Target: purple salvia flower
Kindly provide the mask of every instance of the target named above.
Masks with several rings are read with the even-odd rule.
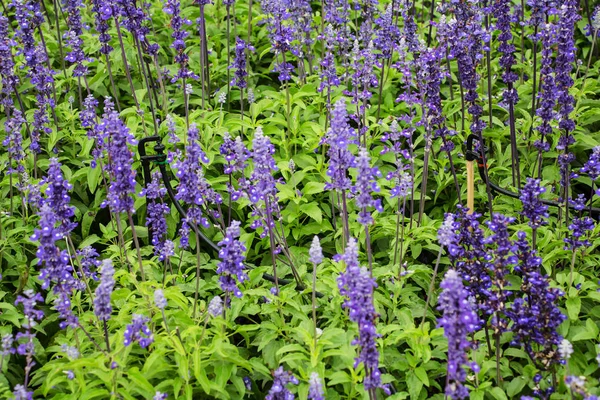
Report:
[[[148,200],[147,209],[146,225],[151,229],[151,241],[154,248],[154,252],[159,258],[162,261],[173,255],[168,250],[172,248],[167,239],[167,223],[166,218],[170,211],[170,207],[162,200],[166,193],[166,188],[160,183],[160,172],[155,172],[152,176],[152,182],[142,191],[141,195],[145,194]]]
[[[269,226],[273,229],[275,220],[279,219],[279,210],[276,185],[277,181],[273,176],[273,172],[278,170],[273,156],[275,153],[275,147],[271,142],[269,137],[265,136],[260,125],[256,130],[252,143],[252,157],[254,168],[248,181],[244,179],[241,181],[241,185],[244,189],[253,207],[252,215],[256,217],[251,226],[252,229],[264,228],[260,235],[261,238],[266,237]],[[277,248],[273,251],[279,251]]]
[[[140,347],[145,348],[149,346],[153,341],[153,335],[147,323],[151,320],[143,315],[138,314],[134,314],[132,318],[132,323],[127,326],[124,333],[124,345],[128,346],[135,342],[139,343]]]
[[[459,246],[460,237],[456,232],[458,227],[460,230],[460,224],[455,219],[455,215],[450,213],[446,213],[444,221],[441,227],[439,228],[437,236],[438,238],[438,242],[447,249],[450,256],[455,257],[460,254],[461,254],[461,250]]]
[[[590,241],[587,239],[587,235],[595,229],[595,223],[593,219],[587,216],[583,217],[574,218],[568,228],[570,232],[570,237],[564,238],[564,242],[566,243],[565,249],[575,250],[581,247],[587,247],[591,245]]]
[[[491,294],[490,289],[492,285],[488,269],[491,256],[486,247],[485,238],[478,219],[482,216],[478,213],[468,214],[466,208],[459,205],[454,218],[455,224],[455,232],[458,232],[458,238],[457,242],[458,248],[454,248],[454,251],[449,253],[450,260],[454,263],[457,271],[466,282],[470,295],[476,299],[478,308],[482,313],[490,315],[489,306],[487,300]]]
[[[203,169],[199,161],[208,164],[209,160],[201,149],[198,142],[199,132],[195,124],[192,124],[188,131],[188,141],[185,150],[185,158],[181,159],[174,163],[174,167],[178,170],[176,174],[180,181],[177,188],[176,199],[181,200],[189,205],[188,216],[183,222],[180,232],[181,240],[180,245],[186,248],[188,240],[187,235],[189,231],[189,224],[198,224],[208,227],[209,223],[207,218],[203,214],[200,207],[213,203],[221,204],[222,199],[210,186],[204,175]]]
[[[185,52],[186,47],[185,40],[189,34],[184,28],[184,25],[190,25],[191,21],[182,17],[181,15],[180,2],[179,0],[167,0],[163,9],[164,13],[171,15],[171,28],[173,32],[171,36],[174,40],[171,46],[176,52],[175,60],[179,65],[179,69],[176,75],[175,74],[171,80],[172,84],[180,79],[184,81],[188,79],[196,79],[199,77],[189,69],[189,57]]]
[[[251,202],[255,204],[261,201],[266,201],[269,199],[276,200],[277,193],[276,182],[273,176],[273,172],[278,170],[274,159],[275,149],[269,137],[264,135],[262,127],[257,127],[252,143],[252,157],[254,168],[250,178],[253,183],[249,196]]]
[[[26,361],[25,366],[25,373],[27,377],[35,364],[33,359],[35,352],[34,340],[35,336],[35,332],[33,328],[44,316],[43,312],[36,309],[37,304],[44,301],[41,295],[30,289],[23,291],[24,296],[18,295],[14,305],[22,304],[24,313],[25,321],[22,325],[24,332],[18,332],[15,338],[19,344],[16,349],[16,353],[25,357]],[[33,400],[33,391],[27,391],[27,380],[24,385],[16,385],[15,390],[16,398]]]
[[[133,152],[129,149],[128,144],[133,145],[137,143],[129,129],[123,122],[116,111],[110,109],[105,111],[102,121],[97,125],[96,130],[99,136],[108,139],[107,148],[109,159],[109,163],[105,166],[111,179],[107,198],[103,205],[108,205],[114,214],[134,212],[134,201],[132,196],[135,192],[135,187],[136,183],[135,179],[136,173],[132,168],[133,160]]]
[[[232,65],[229,68],[235,69],[234,76],[230,84],[233,86],[236,86],[242,89],[247,87],[247,82],[246,78],[248,75],[247,68],[247,64],[246,51],[254,52],[255,48],[251,45],[247,43],[241,38],[237,37],[236,40],[235,53]]]
[[[344,94],[352,97],[351,103],[359,105],[355,118],[360,121],[360,116],[366,112],[363,102],[368,100],[372,97],[371,88],[375,88],[380,84],[377,76],[374,71],[375,66],[379,66],[375,56],[373,42],[369,41],[365,48],[361,49],[358,40],[355,40],[352,52],[352,60],[351,67],[353,71],[351,76],[352,90],[346,90]]]
[[[600,176],[600,145],[593,148],[592,153],[587,160],[584,165],[579,171],[588,175],[594,183]]]
[[[72,76],[79,77],[87,75],[88,69],[83,63],[84,61],[88,60],[83,50],[83,41],[81,37],[83,30],[81,11],[83,4],[82,0],[63,0],[63,10],[65,11],[68,30],[65,34],[67,46],[71,47],[71,51],[66,55],[65,60],[76,65]]]
[[[316,265],[320,264],[323,260],[323,255],[322,250],[318,236],[314,236],[314,237],[309,250],[309,261],[316,266]]]
[[[327,135],[323,138],[323,142],[329,146],[327,153],[329,163],[327,174],[332,182],[326,182],[325,189],[342,191],[351,189],[351,181],[348,175],[349,168],[355,166],[355,158],[349,149],[349,145],[356,140],[356,131],[348,124],[348,117],[345,100],[342,98],[336,102],[331,113],[331,125]]]
[[[63,237],[69,234],[78,224],[72,221],[75,214],[75,208],[69,204],[70,200],[69,190],[72,190],[72,185],[62,176],[61,165],[56,158],[51,158],[49,167],[47,177],[42,180],[41,184],[48,185],[44,192],[46,196],[45,201],[53,211],[58,219],[60,226],[59,228],[62,232]]]
[[[501,54],[499,65],[503,70],[502,79],[507,86],[503,93],[503,100],[512,108],[518,101],[518,94],[513,85],[517,80],[519,76],[511,69],[516,62],[514,54],[516,47],[512,44],[513,38],[511,30],[511,23],[514,22],[514,18],[511,14],[511,7],[512,3],[508,0],[497,0],[492,6],[491,11],[497,18],[495,29],[500,31],[498,38],[500,44],[498,49]]]
[[[374,22],[379,26],[376,30],[376,36],[373,42],[375,47],[380,53],[380,57],[386,59],[390,59],[397,46],[397,42],[401,35],[400,31],[394,22],[392,4],[389,4],[385,11]]]
[[[542,260],[530,246],[526,239],[527,235],[522,230],[517,233],[518,239],[515,243],[516,247],[516,252],[519,262],[514,271],[522,277],[521,291],[507,312],[508,316],[513,322],[511,329],[513,333],[513,342],[522,346],[531,358],[547,368],[551,365],[560,361],[556,349],[562,339],[557,330],[560,324],[566,319],[556,304],[563,294],[559,289],[549,287],[549,278],[540,272]]]
[[[290,372],[284,370],[281,365],[277,370],[273,371],[273,375],[274,379],[273,384],[270,389],[268,394],[266,395],[265,400],[294,400],[295,397],[288,388],[289,384],[298,385],[299,383],[298,379]]]
[[[356,184],[353,189],[356,204],[359,209],[358,222],[364,225],[369,225],[374,222],[372,214],[367,209],[373,207],[378,211],[383,213],[383,208],[380,199],[373,199],[373,193],[381,191],[375,180],[382,176],[378,168],[370,166],[370,157],[366,148],[360,148],[358,157],[356,159],[357,176],[356,177]]]
[[[224,168],[224,174],[231,174],[235,172],[242,172],[247,166],[247,161],[251,155],[239,136],[234,139],[232,139],[230,135],[227,131],[224,135],[223,143],[220,147],[220,154],[225,158],[226,164]]]
[[[482,132],[486,125],[481,118],[483,109],[479,103],[478,89],[479,77],[477,73],[477,65],[482,57],[483,49],[483,42],[489,42],[489,36],[483,27],[481,22],[484,14],[477,3],[469,2],[463,3],[452,3],[452,7],[456,18],[456,29],[457,35],[450,44],[450,57],[456,58],[459,68],[459,79],[465,91],[465,101],[468,105],[468,112],[472,117],[471,132],[477,136]]]
[[[102,260],[102,265],[100,271],[100,284],[96,289],[94,301],[94,314],[101,320],[106,321],[110,319],[112,313],[111,296],[115,286],[114,275],[114,269],[112,261],[110,259]]]
[[[224,238],[218,244],[220,248],[219,253],[219,257],[221,261],[218,265],[217,271],[220,275],[219,280],[221,289],[227,293],[233,293],[236,297],[241,298],[242,293],[236,283],[236,279],[240,284],[249,279],[244,271],[245,267],[244,262],[246,248],[242,242],[238,239],[240,235],[240,222],[234,220],[226,230]]]
[[[474,305],[469,299],[469,292],[465,288],[459,275],[456,271],[451,269],[446,274],[441,284],[442,292],[438,300],[439,308],[443,314],[438,321],[438,326],[444,329],[444,334],[448,340],[448,355],[446,395],[453,399],[463,399],[469,397],[468,390],[463,384],[466,379],[465,367],[469,367],[475,372],[480,371],[477,365],[468,361],[467,351],[473,346],[468,339],[468,334],[476,331],[479,327],[480,321],[474,309]]]
[[[14,109],[12,115],[7,118],[4,124],[6,135],[2,143],[6,150],[9,157],[9,164],[7,170],[7,174],[13,174],[15,173],[20,174],[26,171],[23,162],[25,156],[22,144],[23,138],[21,131],[22,125],[26,122],[19,110]]]
[[[285,53],[291,49],[291,45],[294,38],[294,30],[291,25],[291,14],[288,10],[288,0],[261,0],[261,7],[266,16],[266,22],[268,34],[271,42],[276,61],[273,72],[279,73],[279,78],[280,82],[291,80],[291,74],[294,68],[291,64],[285,61]]]
[[[291,48],[291,52],[300,59],[310,59],[310,55],[305,54],[305,51],[310,51],[311,46],[314,42],[311,36],[313,17],[310,1],[306,0],[285,0],[289,2],[288,8],[289,8],[292,30],[295,42]]]
[[[325,400],[325,397],[320,376],[317,372],[313,372],[309,379],[309,386],[308,399],[313,400]]]
[[[70,262],[68,253],[57,246],[57,242],[65,237],[65,231],[62,225],[62,221],[50,202],[44,200],[38,213],[40,220],[40,228],[36,229],[31,237],[31,241],[39,241],[39,246],[36,255],[38,259],[38,263],[41,267],[39,278],[42,280],[42,289],[47,289],[53,284],[53,292],[58,296],[55,301],[56,306],[61,318],[64,320],[61,324],[61,328],[77,325],[77,319],[71,310],[69,296],[74,290],[82,288],[82,283],[75,278],[73,268]]]
[[[77,251],[77,256],[83,272],[85,276],[94,280],[98,281],[97,271],[100,266],[102,261],[98,260],[99,253],[91,246],[87,246],[82,249]],[[82,279],[85,277],[78,276]]]
[[[575,123],[570,117],[575,105],[575,98],[568,92],[574,83],[571,73],[576,57],[577,49],[575,45],[575,24],[580,18],[578,11],[578,7],[579,3],[575,0],[566,0],[562,3],[559,13],[558,23],[556,33],[557,49],[557,53],[555,65],[555,75],[556,95],[559,119],[559,128],[563,131],[555,148],[562,151],[558,158],[561,174],[561,185],[566,192],[569,185],[569,167],[575,156],[569,150],[569,146],[575,143],[575,139],[572,134],[575,128]]]
[[[92,11],[94,15],[96,25],[96,29],[99,34],[98,40],[101,44],[100,53],[106,56],[114,49],[110,44],[111,36],[109,32],[110,28],[109,21],[113,16],[117,15],[116,3],[115,5],[109,0],[92,0]]]
[[[509,225],[514,222],[515,218],[509,217],[496,213],[487,224],[492,234],[485,239],[485,244],[494,246],[490,253],[492,256],[489,267],[491,270],[493,290],[489,293],[487,301],[489,305],[489,310],[495,315],[492,319],[492,325],[496,334],[504,332],[507,328],[508,323],[503,317],[508,295],[505,288],[509,285],[505,278],[509,271],[509,266],[513,265],[517,263],[517,257],[513,255],[515,247],[510,239],[510,235],[508,229]]]
[[[317,90],[320,92],[327,88],[328,110],[330,107],[330,98],[332,89],[340,85],[341,81],[337,73],[335,58],[334,54],[336,39],[336,34],[331,24],[329,24],[324,29],[322,40],[323,45],[325,49],[325,53],[320,63],[322,70],[320,77],[321,78],[321,82]]]
[[[541,186],[539,179],[528,178],[526,183],[521,191],[520,199],[523,205],[523,210],[521,214],[529,219],[528,225],[535,229],[547,224],[546,220],[549,216],[548,210],[548,206],[547,206],[541,202],[540,197],[546,191],[545,187]]]
[[[542,41],[540,76],[540,89],[538,94],[536,115],[541,118],[541,124],[536,128],[542,137],[534,143],[539,152],[550,150],[550,144],[547,138],[553,131],[551,124],[555,117],[554,108],[556,104],[557,91],[555,86],[553,62],[553,48],[556,42],[555,32],[557,28],[552,24],[546,24],[542,29],[541,35]]]
[[[142,7],[137,7],[135,0],[118,0],[116,3],[117,7],[114,8],[115,12],[118,8],[118,14],[121,18],[121,23],[126,29],[130,31],[136,41],[140,43],[144,49],[151,57],[158,53],[159,47],[157,44],[150,44],[147,37],[151,30],[145,25],[147,22],[151,22],[151,17],[146,13]],[[114,17],[117,18],[116,12]]]
[[[418,77],[419,82],[423,84],[422,92],[426,100],[422,101],[425,107],[425,125],[428,135],[435,131],[434,138],[441,138],[443,143],[439,150],[449,152],[454,149],[454,143],[449,139],[457,133],[452,131],[445,126],[445,119],[442,107],[440,88],[442,79],[445,75],[440,68],[440,63],[442,59],[442,54],[439,49],[429,49],[422,53],[418,61],[419,66]]]
[[[12,95],[19,83],[19,78],[14,71],[15,66],[13,58],[12,49],[17,43],[9,36],[9,20],[0,13],[0,81],[2,85],[2,89],[0,92],[0,105],[4,106],[7,114],[9,114],[9,109],[12,109],[13,105]]]
[[[343,308],[349,310],[349,319],[357,324],[359,332],[358,337],[353,340],[352,345],[358,345],[360,351],[359,355],[355,360],[354,369],[362,362],[365,366],[366,374],[364,381],[364,386],[366,390],[382,387],[379,366],[379,352],[376,345],[376,340],[379,336],[376,331],[375,323],[379,315],[376,311],[374,305],[373,293],[377,284],[366,267],[360,267],[358,259],[358,244],[354,238],[350,238],[341,259],[346,265],[346,270],[338,277],[338,286],[341,295],[345,297]]]
[[[351,9],[348,0],[324,0],[324,20],[335,26],[342,26],[349,22]]]

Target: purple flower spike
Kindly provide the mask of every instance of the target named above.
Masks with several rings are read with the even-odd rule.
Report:
[[[547,190],[540,185],[540,180],[538,179],[527,178],[527,182],[521,192],[520,199],[523,205],[523,211],[520,213],[529,219],[528,225],[535,229],[546,224],[546,220],[549,216],[548,207],[541,202],[540,197]]]
[[[376,345],[376,339],[381,336],[377,334],[375,323],[379,315],[375,310],[373,298],[373,293],[378,284],[371,276],[370,272],[364,267],[360,267],[358,259],[358,246],[355,238],[350,238],[345,251],[341,258],[346,265],[346,270],[338,279],[338,286],[341,295],[346,296],[342,307],[349,310],[349,319],[356,323],[360,334],[351,343],[358,346],[360,350],[359,356],[355,359],[354,368],[363,362],[366,372],[366,376],[364,380],[364,386],[366,390],[374,389],[380,387],[387,390],[381,383],[381,374],[379,370],[379,352]]]
[[[331,127],[322,141],[329,146],[327,153],[329,164],[327,171],[327,175],[332,181],[325,184],[325,189],[342,191],[351,189],[351,181],[348,175],[349,168],[355,166],[355,158],[349,149],[349,145],[356,140],[356,131],[348,124],[348,117],[345,100],[342,97],[335,105],[331,113]]]
[[[96,289],[94,301],[94,314],[101,320],[108,321],[110,318],[112,313],[111,298],[115,283],[114,278],[114,268],[111,259],[107,259],[102,262],[102,266],[100,270],[101,277],[99,286]]]
[[[444,329],[444,334],[448,340],[448,364],[447,369],[448,379],[445,394],[453,399],[463,399],[469,397],[468,390],[463,384],[466,379],[466,365],[475,372],[479,370],[476,364],[468,361],[467,352],[472,346],[468,339],[468,334],[477,330],[480,324],[480,320],[474,310],[475,306],[469,299],[469,293],[465,288],[456,270],[449,270],[441,284],[442,292],[439,298],[439,308],[444,314],[438,321],[438,325]]]
[[[366,149],[361,148],[356,159],[357,175],[356,180],[356,184],[353,189],[356,204],[359,209],[358,222],[364,225],[369,225],[374,222],[372,214],[367,209],[371,207],[375,208],[378,212],[383,212],[383,207],[380,199],[374,199],[372,194],[381,191],[375,180],[381,176],[380,171],[375,167],[370,167],[370,157]]]
[[[107,148],[110,161],[106,166],[108,172],[111,179],[107,199],[102,205],[108,205],[114,214],[134,212],[134,202],[133,198],[136,183],[135,179],[136,173],[132,168],[133,160],[133,152],[129,149],[128,145],[135,145],[137,143],[130,131],[120,118],[117,112],[112,109],[112,102],[109,106],[105,108],[105,113],[101,122],[96,128],[97,133],[105,138],[110,138]]]
[[[231,86],[236,86],[242,89],[247,87],[247,82],[246,78],[248,74],[247,69],[246,50],[254,53],[255,49],[252,45],[247,43],[241,38],[237,37],[236,39],[235,56],[234,54],[233,64],[229,67],[235,70],[234,76],[231,82]]]
[[[246,248],[242,242],[238,239],[240,235],[240,222],[233,220],[225,233],[225,237],[218,244],[220,248],[219,253],[219,257],[222,261],[218,265],[217,271],[220,275],[219,280],[222,291],[233,293],[238,298],[242,297],[242,293],[236,283],[236,279],[240,284],[249,279],[244,271],[245,267],[244,262]]]

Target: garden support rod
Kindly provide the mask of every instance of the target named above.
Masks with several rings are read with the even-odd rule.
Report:
[[[166,147],[162,144],[159,136],[153,136],[145,137],[140,140],[138,144],[138,150],[142,166],[144,182],[144,187],[148,185],[151,181],[151,168],[150,163],[153,162],[158,165],[162,180],[168,195],[179,214],[184,218],[188,215],[176,199],[175,194],[169,180],[169,175],[166,168],[167,160],[167,156],[163,153]],[[211,240],[199,229],[197,231],[200,239],[216,252],[219,253],[219,247]],[[145,147],[147,143],[157,143],[154,147],[156,154],[152,155],[147,155]],[[273,283],[275,282],[275,278],[267,274],[263,274],[263,278]],[[297,282],[296,290],[301,291],[307,288],[301,282]],[[278,279],[279,283],[285,285],[291,283],[291,280],[283,279]],[[320,298],[324,297],[323,293],[316,292],[316,296]],[[151,232],[149,229],[149,236],[151,236]]]

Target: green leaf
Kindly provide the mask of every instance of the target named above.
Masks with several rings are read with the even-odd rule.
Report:
[[[506,386],[507,396],[508,394],[509,398],[513,398],[522,391],[522,390],[525,386],[527,382],[526,378],[522,376],[519,376],[515,378]]]
[[[323,222],[322,221],[322,212],[317,202],[312,202],[305,205],[301,206],[301,211],[319,223]]]
[[[407,374],[407,385],[411,400],[419,399],[420,394],[423,386],[423,383],[416,375],[414,370],[409,370]]]
[[[577,320],[581,309],[581,298],[579,297],[571,297],[566,300],[566,304],[567,314],[570,320],[574,321]]]
[[[304,195],[308,195],[318,193],[323,193],[324,191],[324,183],[320,182],[312,182],[312,181],[305,184],[303,190],[302,190]]]

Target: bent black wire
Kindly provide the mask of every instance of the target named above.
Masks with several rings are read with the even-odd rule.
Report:
[[[474,140],[479,140],[474,134],[470,134],[467,139],[465,156],[467,161],[477,161],[479,174],[484,183],[486,183],[485,172],[486,165],[484,165],[481,151],[486,151],[485,147],[481,144],[479,147],[479,151],[474,150]],[[520,192],[515,192],[505,189],[494,183],[490,179],[489,182],[490,187],[493,191],[516,199],[520,199]],[[588,211],[593,218],[600,219],[600,208],[594,207],[585,207],[585,211]],[[540,199],[541,202],[546,205],[559,208],[565,205],[554,200]],[[569,205],[569,210],[577,211],[573,205]]]

